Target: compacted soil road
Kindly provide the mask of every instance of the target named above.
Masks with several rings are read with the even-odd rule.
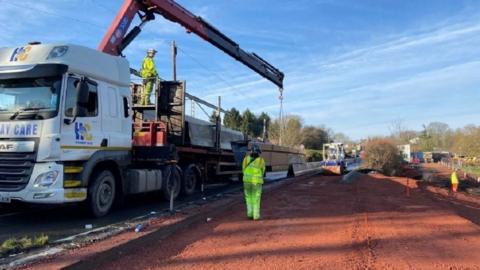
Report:
[[[480,205],[471,200],[463,204],[462,200],[424,188],[418,188],[415,180],[409,180],[410,191],[408,197],[406,190],[407,179],[374,174],[359,176],[352,184],[341,184],[339,176],[317,176],[291,182],[264,195],[262,203],[262,221],[250,221],[245,216],[243,204],[239,203],[208,221],[204,220],[197,222],[167,238],[146,246],[139,245],[133,252],[119,252],[114,256],[100,253],[89,257],[85,261],[96,262],[97,269],[293,269],[480,269],[480,227],[475,223],[480,215]],[[469,211],[463,211],[464,206]]]

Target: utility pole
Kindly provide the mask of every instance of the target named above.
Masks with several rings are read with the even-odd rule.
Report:
[[[279,97],[280,103],[279,120],[279,145],[282,145],[282,139],[284,127],[283,116],[283,88],[279,88]]]
[[[176,81],[177,76],[176,71],[176,61],[177,51],[176,42],[174,41],[172,41],[172,65],[173,69],[172,71],[173,77],[173,81]]]

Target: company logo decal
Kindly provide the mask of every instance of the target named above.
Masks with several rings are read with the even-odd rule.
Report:
[[[25,123],[11,124],[1,123],[0,126],[0,136],[5,137],[5,136],[16,137],[21,137],[38,136],[39,130],[38,124],[29,123]]]
[[[76,122],[75,125],[75,131],[76,143],[78,144],[82,144],[91,145],[92,143],[93,136],[91,133],[91,128],[90,124],[86,123]]]
[[[30,46],[24,46],[26,47],[21,47],[15,48],[10,58],[10,62],[25,61],[28,57],[28,53],[31,51],[32,47]]]

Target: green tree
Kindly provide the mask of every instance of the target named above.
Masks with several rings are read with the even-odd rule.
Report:
[[[432,138],[429,133],[426,125],[423,125],[423,130],[420,135],[419,138],[420,138],[419,145],[419,150],[422,151],[433,151],[434,146]]]
[[[254,127],[256,120],[256,116],[248,109],[247,109],[243,112],[242,117],[242,121],[241,130],[242,132],[251,136],[255,136],[254,133]]]
[[[267,113],[263,112],[258,116],[256,123],[254,127],[254,133],[256,137],[262,137],[263,135],[264,124],[265,122],[267,132],[268,134],[268,128],[270,124],[271,119],[269,115]]]
[[[452,148],[453,152],[457,153],[457,154],[466,156],[467,157],[480,157],[480,126],[469,125],[465,127],[456,131],[454,136],[455,140],[454,144]]]
[[[277,144],[279,144],[280,132],[280,122],[277,120],[279,119],[276,119],[272,121],[268,127],[268,137],[271,142]]]
[[[302,144],[308,149],[314,149],[321,150],[323,145],[323,144],[328,143],[330,139],[329,139],[327,130],[321,127],[309,126],[305,126],[303,129],[301,134],[302,138]]]
[[[216,123],[217,116],[217,112],[215,111],[213,111],[209,118],[209,121],[212,123]]]
[[[231,108],[225,115],[223,120],[223,124],[227,127],[236,130],[241,130],[242,124],[242,118],[239,111],[235,108]]]

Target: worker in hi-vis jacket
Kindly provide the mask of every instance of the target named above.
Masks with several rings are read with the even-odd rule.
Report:
[[[256,144],[252,145],[251,153],[245,157],[242,164],[243,174],[244,191],[247,210],[247,217],[251,219],[256,220],[260,219],[260,203],[261,199],[262,187],[264,181],[263,177],[265,172],[265,163],[264,159],[260,156],[261,152],[260,147]]]
[[[157,51],[151,48],[147,50],[147,56],[144,58],[140,72],[140,74],[143,79],[144,88],[141,99],[141,105],[151,105],[150,100],[150,96],[152,92],[155,81],[158,75],[155,64],[154,59],[155,55]]]
[[[459,182],[457,174],[458,168],[455,168],[451,175],[451,191],[453,192],[457,192]]]

